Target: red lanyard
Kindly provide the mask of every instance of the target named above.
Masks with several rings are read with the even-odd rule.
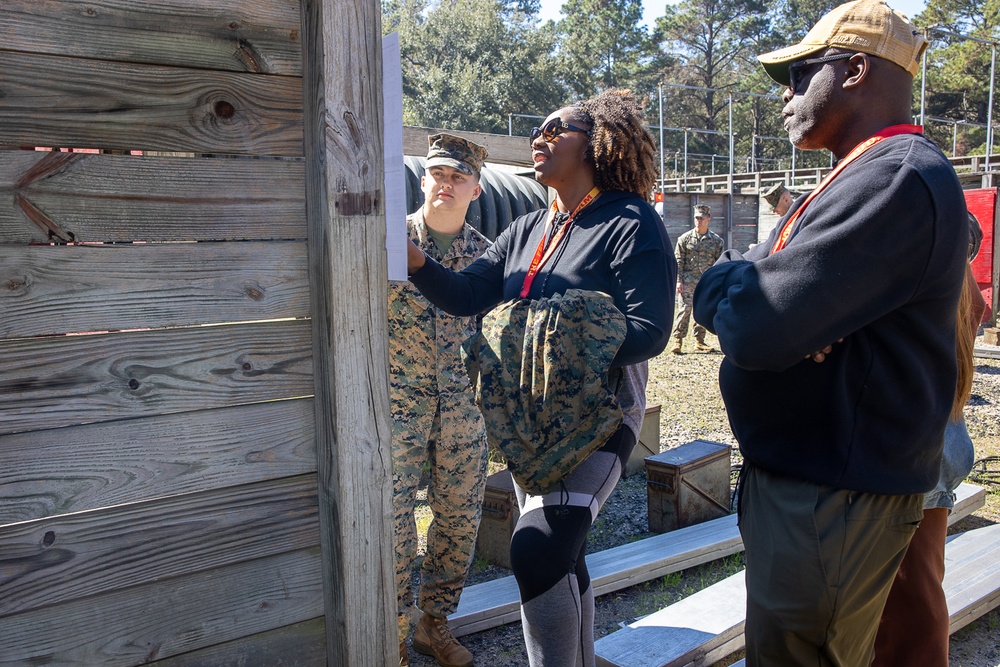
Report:
[[[887,127],[864,141],[854,148],[843,160],[838,163],[837,167],[824,178],[817,188],[810,193],[806,199],[785,224],[770,252],[772,254],[784,248],[796,222],[806,208],[821,191],[850,163],[859,157],[876,144],[889,137],[904,134],[922,134],[922,126],[903,124]]]
[[[551,242],[546,249],[546,243],[554,218],[558,211],[557,202],[553,200],[545,226],[544,233],[540,241],[524,279],[523,285],[520,294],[520,298],[527,298],[533,281],[538,271],[552,255],[578,213],[601,194],[598,188],[594,187],[580,202],[566,221],[556,233]]]

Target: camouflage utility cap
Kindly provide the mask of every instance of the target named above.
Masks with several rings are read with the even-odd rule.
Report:
[[[530,493],[540,495],[556,490],[558,483],[593,452],[605,444],[622,423],[622,410],[607,381],[611,362],[625,338],[626,319],[606,293],[572,289],[564,294],[537,300],[522,299],[503,303],[483,318],[482,333],[469,339],[463,347],[476,399],[483,413],[489,443],[501,450],[518,485]]]
[[[487,156],[487,151],[484,147],[458,136],[442,133],[428,136],[429,149],[427,156],[426,168],[437,166],[445,166],[453,168],[470,176],[479,174],[482,170],[484,161]]]
[[[762,196],[765,200],[772,208],[776,207],[782,196],[787,191],[783,183],[777,183],[762,194]]]
[[[711,207],[707,205],[695,205],[694,208],[694,215],[697,217],[711,217]]]

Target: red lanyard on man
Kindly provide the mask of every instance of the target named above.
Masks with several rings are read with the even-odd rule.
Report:
[[[546,249],[546,240],[551,230],[554,218],[558,211],[557,202],[553,200],[545,225],[545,229],[525,277],[520,294],[520,298],[527,298],[533,281],[538,271],[552,255],[568,229],[579,212],[600,195],[600,189],[594,186],[575,208],[569,217],[556,233],[551,242]]]
[[[822,181],[808,196],[804,202],[786,222],[769,254],[773,254],[784,248],[790,236],[796,222],[810,203],[846,166],[884,139],[901,134],[922,134],[923,130],[922,126],[906,124],[899,124],[884,129],[857,145]]]

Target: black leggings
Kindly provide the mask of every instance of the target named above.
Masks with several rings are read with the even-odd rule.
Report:
[[[613,490],[635,444],[635,435],[623,425],[602,448],[592,454],[561,482],[559,490],[543,496],[531,496],[518,487],[517,494],[521,513],[511,540],[511,563],[520,592],[523,629],[531,667],[579,666],[588,667],[594,664],[593,632],[594,602],[585,556],[587,535],[601,507]]]

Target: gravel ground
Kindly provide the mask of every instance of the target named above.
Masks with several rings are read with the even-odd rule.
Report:
[[[716,384],[720,353],[664,354],[651,361],[650,383],[647,392],[648,401],[662,405],[660,441],[661,451],[701,438],[736,446]],[[597,598],[596,637],[604,636],[623,625],[687,596],[741,569],[742,555],[733,556]],[[592,533],[588,548],[591,553],[653,535],[647,531],[646,476],[642,472],[622,480],[603,509]],[[977,359],[977,369],[971,402],[966,411],[967,422],[977,448],[977,458],[1000,455],[1000,361]],[[951,636],[951,667],[1000,667],[1000,612],[998,608]],[[464,637],[460,640],[474,653],[478,667],[523,667],[527,665],[519,622]],[[954,533],[1000,521],[1000,487],[993,486],[985,507],[952,527]],[[469,584],[509,575],[511,571],[488,564],[478,557],[470,575]],[[437,662],[410,649],[412,667],[432,667]],[[735,654],[715,667],[732,664],[741,654]],[[739,464],[739,455],[734,453],[733,464]]]

